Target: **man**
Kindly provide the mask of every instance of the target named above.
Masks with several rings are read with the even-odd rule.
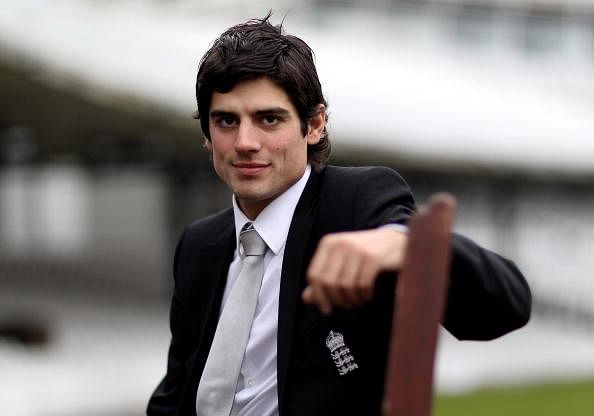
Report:
[[[416,208],[409,187],[397,173],[384,167],[350,168],[323,166],[330,152],[325,101],[314,65],[312,51],[303,41],[269,24],[268,17],[231,27],[220,36],[201,60],[196,86],[198,116],[216,172],[233,192],[233,207],[189,225],[178,244],[174,260],[174,288],[170,319],[172,335],[166,375],[150,399],[147,415],[380,415],[396,277],[406,251],[406,222]],[[525,325],[529,318],[531,296],[526,282],[513,263],[482,248],[462,236],[452,236],[453,255],[447,308],[443,325],[459,339],[488,340]],[[256,294],[248,312],[236,312],[248,302],[248,291]],[[250,248],[249,242],[258,240],[260,249]],[[255,283],[243,284],[248,273]]]

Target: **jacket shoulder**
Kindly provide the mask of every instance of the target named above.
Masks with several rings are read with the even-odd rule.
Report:
[[[386,189],[402,189],[411,194],[409,186],[402,176],[396,170],[382,166],[368,166],[346,167],[328,165],[324,170],[324,182],[328,185],[340,188],[342,192],[361,192],[361,194],[381,192]]]
[[[408,185],[400,175],[392,169],[380,166],[348,167],[327,166],[321,173],[322,179],[319,208],[321,216],[328,222],[337,225],[327,231],[345,231],[349,229],[366,229],[389,223],[405,223],[416,208],[414,199]],[[347,224],[347,229],[340,228]]]
[[[203,240],[215,241],[234,225],[234,217],[232,208],[226,208],[226,209],[198,220],[187,226],[183,234],[183,239],[191,241],[197,239]]]
[[[400,203],[414,207],[414,200],[412,193],[408,184],[398,172],[388,167],[380,166],[342,167],[329,165],[325,168],[323,173],[325,188],[325,192],[337,192],[341,194],[361,199],[369,199],[374,200],[383,195],[389,199],[393,199],[395,203]]]
[[[361,180],[369,178],[380,177],[390,179],[396,179],[403,181],[401,175],[393,169],[383,166],[358,166],[354,167],[352,166],[348,167],[329,165],[324,168],[324,174],[328,179],[339,180],[351,179],[354,180],[358,179]]]

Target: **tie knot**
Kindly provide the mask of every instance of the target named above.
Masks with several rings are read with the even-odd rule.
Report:
[[[265,254],[267,247],[267,245],[254,228],[252,223],[246,223],[241,232],[239,238],[245,256],[261,256]]]

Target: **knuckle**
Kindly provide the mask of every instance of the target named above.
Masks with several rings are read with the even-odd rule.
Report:
[[[332,250],[345,250],[351,248],[352,244],[350,240],[343,235],[339,234],[327,234],[320,240],[320,244],[327,249]]]
[[[328,290],[333,288],[334,287],[334,283],[332,279],[325,277],[320,277],[317,282],[319,286],[325,290]]]
[[[369,290],[371,286],[370,282],[366,280],[360,279],[356,282],[357,291],[358,290],[364,292]]]
[[[367,263],[367,266],[369,270],[375,273],[380,267],[382,259],[377,255],[373,254],[375,255],[368,255],[366,259]]]
[[[352,289],[352,287],[351,283],[345,280],[340,280],[337,285],[340,290],[344,291],[348,291]]]
[[[306,275],[306,276],[308,283],[313,284],[314,284],[319,280],[318,278],[318,274],[315,272],[311,270],[309,270]]]

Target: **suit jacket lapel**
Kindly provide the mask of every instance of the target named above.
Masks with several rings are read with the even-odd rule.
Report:
[[[196,264],[200,264],[200,270],[196,271],[196,283],[194,287],[194,295],[198,301],[196,303],[200,309],[194,313],[203,318],[199,323],[200,342],[195,351],[190,366],[190,375],[182,399],[180,414],[194,414],[197,387],[205,365],[217,324],[229,266],[235,249],[234,221],[231,214],[228,224],[224,224],[220,235],[216,242],[203,246],[198,252]]]
[[[229,226],[223,231],[219,239],[211,245],[204,246],[199,254],[200,258],[200,263],[204,265],[200,273],[209,278],[208,283],[200,283],[199,289],[205,297],[201,299],[202,308],[200,316],[206,317],[202,329],[201,339],[210,346],[217,324],[228,271],[235,248],[235,237],[233,220]]]
[[[311,229],[315,218],[315,212],[321,184],[321,175],[312,170],[311,175],[296,207],[289,231],[285,248],[282,270],[279,299],[279,308],[277,346],[277,370],[279,410],[283,408],[283,403],[287,379],[288,366],[290,359],[297,303],[301,301],[302,283],[307,266],[305,257]]]

